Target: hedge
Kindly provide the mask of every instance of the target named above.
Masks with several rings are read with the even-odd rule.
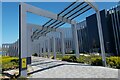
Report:
[[[13,57],[7,56],[3,56],[2,59],[1,63],[2,61],[2,71],[11,69],[18,68],[19,61],[18,57]]]
[[[64,56],[62,59],[62,61],[69,61],[70,56]]]
[[[77,58],[74,56],[64,56],[62,59],[62,61],[75,62],[77,62]]]
[[[102,58],[99,56],[86,56],[88,57],[84,56],[80,56],[80,58],[76,58],[75,56],[64,56],[62,59],[62,61],[74,62],[81,63],[85,63],[90,64],[94,66],[102,66]],[[106,62],[108,67],[120,69],[120,57],[119,57],[111,56],[113,57],[108,57],[106,58]]]

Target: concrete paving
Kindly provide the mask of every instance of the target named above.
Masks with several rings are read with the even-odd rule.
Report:
[[[29,67],[28,71],[29,71],[30,78],[118,78],[118,69],[106,68],[107,67],[96,66],[92,66],[84,64],[76,63],[72,63],[58,60],[54,60],[46,58],[36,57],[32,57],[32,63]]]

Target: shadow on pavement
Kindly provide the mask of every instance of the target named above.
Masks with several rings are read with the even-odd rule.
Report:
[[[63,65],[65,64],[59,64],[57,65],[52,66],[45,68],[41,69],[28,73],[28,75],[38,72],[45,70],[56,67]]]
[[[66,64],[68,63],[63,63],[59,64],[51,66],[41,69],[28,73],[28,75],[42,71],[52,68],[65,65],[70,65],[83,66],[89,66],[91,65],[82,64],[78,64],[70,63]],[[49,61],[51,62],[46,62],[35,64],[31,65],[34,66],[36,66],[41,64],[45,64],[55,62],[61,62],[59,61]]]
[[[31,66],[36,66],[41,64],[45,64],[55,62],[61,62],[59,61],[48,61],[50,62],[45,62],[39,63],[31,64]],[[38,60],[38,62],[39,62],[39,61]]]

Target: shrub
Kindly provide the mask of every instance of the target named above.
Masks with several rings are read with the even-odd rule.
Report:
[[[92,58],[91,61],[91,65],[98,66],[102,66],[102,58]]]
[[[120,57],[107,57],[106,60],[107,66],[112,67],[110,68],[115,68],[120,69]],[[92,58],[92,60],[91,65],[98,66],[102,66],[102,58],[99,58],[95,57],[97,58]]]
[[[69,61],[69,57],[71,56],[64,56],[62,59],[62,61]]]
[[[82,55],[77,59],[78,64],[79,63],[87,63],[86,59],[88,58]]]
[[[62,59],[62,61],[74,62],[78,61],[77,60],[76,56],[64,56]]]
[[[6,70],[18,68],[18,65],[19,61],[18,57],[14,57],[6,56],[7,57],[2,57],[2,69],[3,71]]]
[[[113,62],[109,62],[110,67],[113,67],[114,65],[114,63]]]
[[[70,56],[69,59],[70,62],[76,62],[77,60],[76,56]]]
[[[54,56],[52,56],[51,59],[54,59]]]
[[[78,58],[77,58],[74,56],[64,56],[62,59],[62,61],[75,62],[81,63],[85,63],[90,64],[94,66],[103,66],[102,61],[102,57],[98,56],[81,56]],[[107,57],[106,60],[107,66],[112,67],[110,68],[115,68],[120,69],[120,57],[115,57],[111,56],[113,57]]]
[[[107,62],[108,66],[113,67],[111,68],[116,68],[120,69],[120,57],[114,57],[116,56],[107,58]]]
[[[39,56],[37,55],[39,54],[35,53],[31,56]]]
[[[18,59],[14,59],[9,62],[12,62],[19,63],[19,60]]]

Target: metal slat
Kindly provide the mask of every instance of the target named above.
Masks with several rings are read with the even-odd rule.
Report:
[[[56,24],[51,27],[52,28],[53,28],[57,25],[63,22],[60,22]],[[41,34],[42,34],[47,31],[46,29],[43,33],[42,31]]]
[[[58,25],[55,29],[65,24],[66,23],[61,23],[63,24]],[[46,33],[46,30],[44,34],[46,34],[50,32],[51,31],[47,31]],[[40,36],[37,37],[37,38],[38,39]],[[43,34],[42,32],[41,34]]]
[[[90,9],[91,9],[91,7],[87,9],[81,13],[72,18],[73,19],[77,17],[77,16],[82,14]],[[60,25],[55,28],[56,29],[65,24],[66,23],[64,23]]]
[[[83,7],[77,11],[67,17],[68,18],[72,17],[75,13],[76,14],[88,6],[88,3],[87,5]]]
[[[58,16],[68,9],[69,8],[77,2],[74,2],[66,8],[61,12],[58,14]],[[52,18],[51,20],[50,20],[43,25],[44,26],[53,20]],[[41,30],[37,33],[38,35],[43,29],[42,27],[42,30]]]
[[[55,25],[56,26],[61,23],[62,23],[64,22],[60,22],[56,24],[51,27],[52,29]]]
[[[42,30],[41,30],[35,34],[37,34],[36,36],[34,36],[34,38],[37,37],[37,35],[44,30],[44,27],[42,27]],[[50,25],[55,22],[55,21],[48,25],[47,29],[49,26]],[[53,19],[50,20],[50,21],[47,22],[51,22]],[[46,23],[47,25],[48,23]],[[56,21],[57,21],[57,20]]]
[[[62,16],[64,17],[76,9],[84,3],[83,1],[82,3],[81,3],[68,12]]]
[[[47,26],[47,28],[53,24],[57,22],[57,20],[53,22]]]
[[[66,8],[61,12],[58,14],[58,16],[68,9],[69,8],[77,2],[74,2]]]
[[[58,16],[68,9],[69,8],[77,2],[74,2],[66,8],[61,12],[58,14]],[[44,26],[52,20],[54,19],[51,19],[51,20],[44,24],[43,26]]]
[[[91,9],[91,7],[87,9],[81,13],[80,13],[72,18],[70,19],[72,20],[78,16]]]
[[[43,29],[45,25],[46,25],[54,19],[52,19],[48,21],[43,25],[42,30],[41,30],[37,33],[40,33]],[[35,30],[33,33],[36,34]]]
[[[91,7],[82,12],[75,16],[74,15],[76,14],[88,6],[89,5],[86,5],[83,7],[79,10],[78,10],[66,18],[68,18],[73,17],[71,19],[71,20],[82,14],[87,11],[91,9]],[[56,29],[65,24],[66,23],[58,22],[60,23],[56,23],[57,21],[58,20],[55,21],[50,24],[48,24],[50,25],[46,27],[48,27],[52,25],[54,26],[50,27],[52,28],[56,27],[54,28]],[[72,10],[68,12],[64,15],[62,16],[64,17],[73,11],[77,8],[85,2],[83,2],[81,3],[74,8]],[[58,16],[63,13],[73,5],[77,2],[75,2],[73,3],[63,10],[63,11],[58,14]],[[48,30],[44,30],[46,31],[42,32],[42,35],[44,33],[46,34],[51,31],[45,32]],[[42,26],[44,26],[52,21],[53,20],[49,21],[45,24]],[[38,33],[37,36],[34,37],[34,38],[38,37],[37,38],[41,37],[38,35],[40,33]],[[71,16],[73,15],[74,17]],[[61,23],[62,23],[62,24],[61,25]],[[54,24],[55,25],[53,25],[53,24]],[[59,24],[60,24],[60,25],[59,26]]]
[[[47,24],[53,20],[52,18],[51,20],[47,21],[43,26],[47,25]]]
[[[66,23],[62,23],[62,24],[57,26],[55,29],[56,29],[61,26],[65,24]]]

